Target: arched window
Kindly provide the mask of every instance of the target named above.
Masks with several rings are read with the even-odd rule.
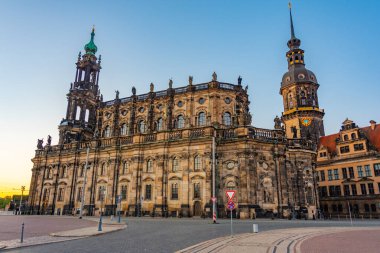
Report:
[[[121,174],[124,175],[126,175],[127,174],[128,166],[127,162],[125,160],[123,163],[122,170]]]
[[[201,170],[201,164],[202,166],[201,161],[201,159],[199,155],[197,155],[196,157],[195,155],[194,162],[194,170],[197,171]]]
[[[156,131],[161,131],[163,128],[163,119],[162,118],[158,118],[157,122],[156,123]]]
[[[82,191],[83,187],[78,187],[77,190],[77,201],[80,202],[81,202],[82,198]]]
[[[68,166],[64,165],[61,172],[61,178],[66,178],[67,176],[67,167]]]
[[[127,185],[122,185],[121,188],[121,198],[122,200],[126,200],[127,198]]]
[[[106,163],[102,163],[100,170],[100,171],[99,175],[102,176],[104,176],[106,173]]]
[[[80,120],[81,108],[82,107],[78,106],[76,108],[76,114],[75,118],[76,120]]]
[[[61,202],[62,201],[64,200],[64,195],[65,195],[64,191],[65,193],[65,188],[59,188],[58,192],[58,196],[57,201]]]
[[[293,107],[293,103],[292,96],[290,93],[288,96],[288,101],[289,109],[292,109]]]
[[[194,183],[194,199],[196,198],[200,198],[201,194],[201,192],[200,183]]]
[[[49,192],[47,188],[44,189],[43,197],[43,201],[48,201],[49,195],[50,192]]]
[[[153,172],[153,162],[150,158],[147,162],[147,166],[146,171],[149,172]]]
[[[147,200],[151,200],[152,196],[152,185],[148,184],[149,185],[145,185],[145,199]]]
[[[204,112],[200,112],[198,115],[198,126],[202,126],[206,125],[206,114]]]
[[[223,124],[227,126],[231,126],[232,121],[231,120],[231,114],[229,112],[225,112],[223,115]]]
[[[180,114],[177,118],[177,128],[179,129],[184,128],[185,122],[184,117],[181,115]]]
[[[111,130],[110,126],[107,125],[104,130],[103,135],[103,137],[108,138],[111,136]]]
[[[351,134],[351,139],[355,140],[356,138],[356,134],[354,133]]]
[[[123,136],[128,134],[128,129],[129,131],[128,126],[126,123],[123,123],[121,126],[120,131],[120,135],[122,135]]]
[[[178,185],[179,184],[176,183],[172,184],[171,195],[171,199],[177,200],[178,198]]]
[[[89,109],[86,109],[85,116],[85,122],[88,122],[89,118],[89,113],[90,115]]]
[[[173,161],[172,171],[175,172],[177,172],[179,169],[179,159],[178,158],[174,158]]]
[[[301,105],[306,105],[306,101],[305,92],[303,91],[301,91]]]
[[[348,135],[344,135],[344,141],[348,141]]]
[[[144,120],[140,120],[138,123],[138,129],[139,133],[145,133],[146,129],[146,126]]]

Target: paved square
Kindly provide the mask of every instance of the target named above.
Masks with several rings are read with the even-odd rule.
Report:
[[[95,221],[80,219],[76,217],[54,216],[11,216],[0,216],[0,241],[11,240],[16,239],[20,239],[21,233],[21,226],[24,222],[24,238],[34,237],[48,235],[51,233],[70,230],[88,227],[98,225]]]

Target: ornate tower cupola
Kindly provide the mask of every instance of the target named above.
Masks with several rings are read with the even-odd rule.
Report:
[[[93,27],[91,34],[90,42],[84,46],[85,52],[83,57],[79,51],[78,59],[76,63],[76,74],[74,83],[71,83],[70,91],[67,95],[68,102],[66,116],[62,121],[59,127],[60,131],[60,144],[67,143],[74,141],[82,141],[91,139],[94,133],[96,122],[96,109],[100,101],[100,93],[98,83],[101,66],[101,56],[96,57],[97,47],[94,42],[95,30]]]
[[[304,138],[318,142],[320,136],[324,136],[324,130],[323,121],[324,111],[319,106],[317,91],[319,87],[315,74],[305,67],[304,56],[304,51],[300,47],[302,41],[295,36],[291,5],[289,2],[290,16],[290,26],[291,36],[287,44],[289,50],[286,54],[288,65],[288,70],[283,76],[281,84],[280,93],[283,97],[284,112],[282,118],[286,128],[286,134],[288,138]]]
[[[289,2],[290,16],[291,36],[287,44],[290,50],[287,53],[288,64],[288,68],[301,64],[304,65],[304,61],[303,56],[304,58],[304,52],[303,50],[299,48],[301,44],[301,40],[297,38],[296,38],[294,30],[293,21],[290,3]]]

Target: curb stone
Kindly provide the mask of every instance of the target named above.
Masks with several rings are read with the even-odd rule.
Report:
[[[55,237],[86,237],[95,236],[108,233],[119,231],[124,229],[128,226],[126,225],[119,225],[121,226],[115,228],[114,224],[113,226],[107,227],[108,225],[104,227],[102,231],[97,231],[97,227],[95,227],[83,228],[74,230],[58,232],[49,234],[50,236]],[[87,230],[91,229],[89,232]]]
[[[73,235],[69,233],[73,231],[77,231],[88,229],[88,228],[65,231],[62,231],[62,233],[66,233],[68,235],[59,235],[60,232],[52,233],[49,235],[34,237],[25,238],[23,244],[19,243],[19,239],[4,241],[0,242],[0,251],[5,250],[11,249],[22,248],[33,246],[49,244],[54,243],[75,240],[95,236],[101,235],[118,231],[125,229],[128,226],[124,225],[118,228],[104,231],[105,226],[101,232],[97,231],[97,227],[90,227],[91,229],[95,228],[97,232],[90,234],[89,233],[80,235],[81,234]],[[113,227],[115,226],[110,226]]]

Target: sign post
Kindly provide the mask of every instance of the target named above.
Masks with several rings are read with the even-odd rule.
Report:
[[[144,198],[143,196],[140,196],[140,203],[141,207],[139,209],[139,217],[142,217],[143,215],[143,209],[142,211]]]
[[[233,232],[232,217],[232,210],[235,209],[235,202],[234,204],[233,199],[235,195],[236,191],[234,190],[228,190],[225,192],[228,199],[227,207],[230,211],[231,228],[231,237],[233,236]]]
[[[216,210],[215,212],[216,208],[215,207],[217,199],[215,198],[217,197],[213,197],[211,198],[213,205],[213,222],[215,225],[216,221]]]
[[[118,211],[118,223],[122,222],[121,221],[120,208],[121,210],[121,203],[122,195],[117,195],[117,199]]]
[[[351,212],[351,208],[348,200],[347,202],[349,213],[350,218],[351,226],[353,226]]]

